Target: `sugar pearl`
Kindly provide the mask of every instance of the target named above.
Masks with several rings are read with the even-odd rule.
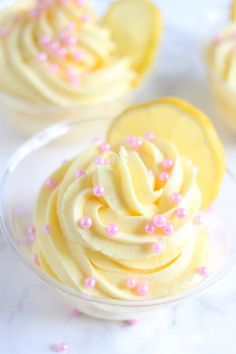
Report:
[[[163,171],[162,171],[159,176],[159,180],[162,182],[167,182],[169,178],[169,174],[167,172]]]
[[[167,224],[163,227],[163,231],[165,235],[172,235],[174,231],[174,228],[172,224],[166,223]]]
[[[84,170],[80,169],[78,169],[75,174],[76,177],[79,178],[85,175],[86,173]]]
[[[153,141],[155,138],[155,134],[152,132],[147,132],[147,134],[146,132],[144,136],[146,140]]]
[[[32,260],[35,265],[39,266],[39,258],[37,254],[34,254]]]
[[[155,232],[155,225],[154,227],[153,223],[149,222],[150,223],[147,223],[144,227],[146,233],[151,234]]]
[[[204,277],[208,276],[208,268],[205,266],[199,266],[197,269],[197,273],[202,277]]]
[[[54,177],[50,177],[45,183],[46,188],[50,189],[48,190],[53,190],[57,185],[57,183]]]
[[[90,277],[85,278],[84,283],[85,287],[88,288],[94,288],[96,285],[96,279],[92,276],[88,276]]]
[[[85,229],[88,229],[92,227],[92,219],[88,216],[83,216],[80,220],[80,226]]]
[[[45,225],[42,227],[42,231],[46,234],[50,234],[51,230],[51,226],[49,225]]]
[[[173,192],[170,198],[171,200],[174,204],[179,204],[181,202],[182,198],[181,194],[176,192],[174,194]]]
[[[95,164],[100,165],[106,165],[108,162],[109,161],[105,158],[101,156],[97,156],[94,161]]]
[[[46,62],[48,58],[48,57],[47,53],[43,52],[41,52],[37,54],[37,60],[40,62]]]
[[[142,283],[138,284],[138,285],[136,289],[137,294],[140,296],[144,296],[148,294],[149,290],[149,288],[147,284],[145,283]]]
[[[163,249],[163,245],[160,243],[156,242],[154,243],[153,243],[149,246],[151,246],[151,251],[156,254],[160,254],[161,253]]]
[[[153,223],[155,226],[155,227],[159,228],[163,228],[165,226],[166,222],[166,218],[164,216],[160,215],[156,215],[153,219]]]
[[[111,148],[110,144],[109,144],[105,142],[104,142],[99,145],[99,149],[101,152],[110,151],[111,149]]]
[[[52,41],[52,37],[47,35],[42,35],[40,38],[40,43],[43,45],[47,45],[51,43]]]
[[[28,237],[29,236],[35,236],[36,234],[36,228],[33,224],[32,226],[29,226],[27,230]]]
[[[114,237],[115,236],[119,233],[119,229],[118,225],[114,224],[110,224],[110,226],[109,224],[106,230],[109,235]]]
[[[134,278],[128,278],[127,281],[127,287],[131,289],[135,287],[136,287],[137,283],[136,279]]]
[[[181,219],[186,217],[187,215],[187,210],[184,208],[179,208],[175,211],[175,215],[179,218]]]
[[[198,216],[197,214],[193,220],[194,224],[197,225],[201,225],[203,221],[202,215],[200,214],[198,214]]]
[[[98,185],[94,186],[93,190],[93,194],[97,197],[100,197],[104,195],[105,191],[104,187],[101,185]]]
[[[174,162],[171,158],[167,158],[163,160],[162,163],[162,167],[167,170],[169,170],[173,168]]]
[[[66,343],[62,342],[58,343],[52,346],[52,349],[57,352],[63,353],[64,351],[64,353],[68,351],[68,345]]]

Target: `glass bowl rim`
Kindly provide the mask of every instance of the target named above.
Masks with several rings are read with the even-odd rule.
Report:
[[[82,119],[64,122],[55,124],[36,134],[26,141],[19,147],[16,150],[7,161],[0,175],[0,189],[2,192],[0,195],[0,230],[6,241],[18,256],[23,264],[35,274],[43,281],[52,287],[71,296],[77,297],[82,300],[99,304],[123,307],[148,307],[172,304],[198,294],[222,278],[236,263],[236,259],[230,260],[220,271],[213,275],[209,275],[206,280],[195,286],[186,290],[173,295],[155,299],[135,300],[127,300],[111,299],[88,295],[65,285],[49,276],[48,274],[43,272],[25,257],[11,236],[11,233],[5,221],[5,211],[4,204],[5,190],[4,186],[7,184],[8,178],[17,166],[30,154],[51,143],[54,139],[62,137],[66,134],[76,125],[92,123],[97,123],[98,121],[111,122],[111,118],[92,118],[88,119]],[[236,178],[229,168],[227,168],[227,173],[234,181],[236,184]]]

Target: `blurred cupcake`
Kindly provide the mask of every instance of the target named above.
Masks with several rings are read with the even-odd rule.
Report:
[[[13,118],[15,123],[20,129],[30,133],[38,130],[47,125],[56,121],[93,115],[115,114],[126,106],[143,82],[153,63],[161,32],[161,17],[158,9],[149,0],[138,0],[118,1],[111,5],[103,19],[99,19],[92,8],[86,1],[78,0],[39,0],[35,2],[17,2],[0,13],[0,66],[2,70],[0,81],[0,101],[7,114]]]
[[[235,131],[236,129],[236,1],[234,1],[231,10],[230,18],[226,25],[218,31],[211,40],[205,52],[205,57],[209,74],[209,84],[215,98],[220,111],[227,122]]]

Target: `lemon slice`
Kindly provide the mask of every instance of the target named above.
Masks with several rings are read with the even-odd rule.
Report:
[[[104,24],[111,30],[114,40],[117,44],[117,54],[120,56],[129,56],[132,60],[132,68],[141,75],[143,75],[151,65],[155,58],[156,50],[160,41],[162,30],[162,18],[159,10],[150,0],[120,0],[112,3],[104,18]]]
[[[231,7],[230,16],[230,20],[234,22],[236,22],[236,0],[233,0]]]
[[[166,97],[132,107],[125,111],[113,121],[109,130],[107,138],[110,144],[116,144],[120,142],[128,135],[144,136],[145,133],[150,131],[155,133],[156,137],[166,139],[173,143],[178,149],[181,154],[190,158],[195,166],[198,167],[198,174],[197,181],[202,193],[202,208],[208,207],[213,201],[218,193],[225,169],[225,158],[223,146],[212,124],[206,115],[185,101],[176,98]]]

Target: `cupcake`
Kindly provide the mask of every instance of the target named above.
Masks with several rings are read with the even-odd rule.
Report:
[[[22,1],[16,3],[0,13],[0,66],[3,72],[0,79],[1,101],[3,107],[19,128],[30,133],[57,121],[73,118],[85,118],[92,115],[110,115],[120,110],[134,95],[138,88],[142,86],[153,63],[161,34],[161,16],[159,10],[148,0],[138,0],[118,1],[111,5],[104,16],[97,16],[94,10],[87,1],[67,0],[46,0],[26,3]]]
[[[205,50],[205,59],[207,64],[210,88],[215,98],[218,107],[222,116],[232,129],[236,130],[236,81],[235,77],[236,69],[236,52],[235,48],[236,40],[236,20],[235,1],[233,4],[230,18],[228,22],[224,27],[217,31]]]
[[[77,155],[55,170],[46,180],[42,186],[35,203],[34,224],[36,239],[33,249],[33,254],[37,255],[37,266],[45,273],[57,281],[81,294],[107,300],[136,301],[150,301],[172,296],[194,287],[212,271],[209,259],[209,231],[201,222],[201,215],[214,201],[219,191],[225,168],[223,147],[212,125],[205,115],[184,101],[172,98],[163,98],[143,105],[131,107],[112,122],[105,140],[90,144]]]

